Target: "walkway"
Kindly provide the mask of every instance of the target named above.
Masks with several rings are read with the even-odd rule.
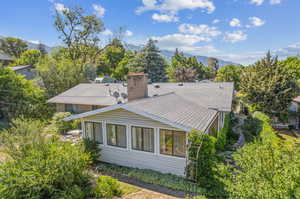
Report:
[[[233,146],[235,149],[243,147],[245,143],[245,137],[242,131],[242,127],[244,123],[244,121],[246,118],[246,116],[238,115],[237,114],[234,116],[238,118],[238,124],[233,127],[233,131],[237,134],[239,135],[239,139],[238,140]]]

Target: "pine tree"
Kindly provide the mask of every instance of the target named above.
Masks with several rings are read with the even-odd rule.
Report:
[[[166,75],[165,69],[167,65],[167,64],[165,60],[160,54],[160,52],[158,48],[155,44],[154,40],[150,39],[145,47],[140,51],[137,54],[133,60],[129,65],[129,71],[132,72],[143,72],[148,74],[149,79],[153,82],[162,82],[167,80]]]
[[[256,63],[252,66],[248,67],[242,75],[241,79],[240,90],[243,95],[245,102],[251,105],[254,109],[262,111],[270,115],[272,115],[280,113],[284,113],[287,109],[290,103],[292,98],[295,97],[295,88],[296,86],[294,78],[289,74],[285,68],[280,66],[276,57],[273,58],[269,51],[266,56],[261,60]]]

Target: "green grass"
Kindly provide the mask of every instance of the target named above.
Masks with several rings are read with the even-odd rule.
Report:
[[[133,185],[118,181],[118,182],[120,185],[121,190],[122,194],[122,196],[124,196],[134,193],[138,192],[142,190],[141,188]]]
[[[187,182],[185,178],[170,174],[162,174],[162,173],[150,170],[133,168],[126,167],[104,163],[100,163],[97,167],[98,172],[105,174],[116,174],[129,177],[132,178],[148,183],[169,188],[175,190],[182,191],[186,191],[187,186],[188,185],[186,184],[191,182]],[[196,191],[198,193],[204,193],[206,190],[200,187],[198,187]]]

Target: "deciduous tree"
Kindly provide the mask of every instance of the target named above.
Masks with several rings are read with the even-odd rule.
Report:
[[[242,72],[242,68],[241,66],[233,65],[228,65],[224,66],[217,71],[217,75],[216,76],[215,81],[220,82],[234,82],[235,88],[237,90],[239,90],[240,81],[241,81],[240,77]]]

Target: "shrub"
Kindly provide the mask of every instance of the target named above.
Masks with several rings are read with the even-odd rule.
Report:
[[[66,132],[74,129],[79,128],[79,123],[75,121],[64,121],[63,119],[69,116],[71,116],[71,113],[67,112],[58,112],[57,114],[56,112],[52,118],[51,125],[52,128],[56,128],[55,129],[58,133],[62,134],[66,133]]]
[[[249,142],[253,141],[259,134],[261,130],[261,121],[259,119],[249,116],[248,118],[244,120],[244,123],[242,127],[243,132],[245,136],[246,141]]]
[[[211,170],[214,164],[215,158],[216,158],[215,154],[216,150],[215,145],[216,147],[216,138],[212,136],[206,135],[208,134],[203,134],[193,130],[189,134],[189,142],[191,143],[191,147],[189,149],[188,154],[188,158],[196,163],[196,165],[188,165],[188,170],[187,172],[190,177],[197,179],[200,185],[207,185],[207,178],[209,178],[211,174]],[[200,150],[198,150],[199,148],[200,146]],[[197,155],[198,153],[198,157],[197,159]]]
[[[9,157],[6,162],[0,165],[0,198],[6,199],[41,198],[71,198],[82,199],[89,195],[90,181],[90,177],[87,171],[87,168],[90,162],[89,155],[85,153],[83,147],[80,145],[73,146],[69,143],[60,141],[54,136],[43,133],[43,126],[40,122],[27,120],[18,120],[14,122],[14,127],[2,133],[0,139],[1,150],[6,153]]]
[[[83,143],[84,147],[86,153],[89,153],[91,158],[92,164],[96,165],[95,164],[99,163],[99,162],[101,155],[101,150],[99,146],[99,143],[95,141],[88,139],[84,138],[86,139],[83,139]]]
[[[240,169],[234,169],[234,175],[230,175],[226,183],[230,198],[264,198],[269,199],[276,198],[280,199],[289,198],[299,198],[299,191],[300,183],[299,179],[300,173],[300,157],[299,155],[300,151],[299,146],[294,145],[292,146],[286,144],[277,137],[269,122],[269,118],[264,114],[256,111],[253,115],[253,119],[258,119],[261,123],[259,135],[253,142],[247,144],[242,148],[233,156],[237,166]]]
[[[95,197],[104,198],[111,198],[114,196],[121,196],[121,191],[120,186],[117,181],[117,180],[111,177],[107,176],[101,176],[97,178],[97,183],[93,190],[93,193]]]
[[[220,131],[218,134],[216,145],[216,149],[219,150],[224,150],[226,145],[228,142],[228,136],[230,133],[231,130],[232,132],[231,119],[230,114],[226,114],[225,117],[224,122],[224,126]]]

